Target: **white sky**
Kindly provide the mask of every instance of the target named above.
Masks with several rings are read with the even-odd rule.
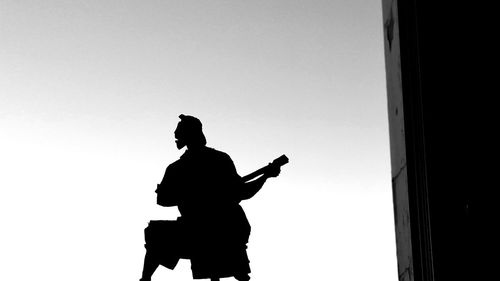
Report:
[[[242,204],[253,227],[249,247],[253,281],[293,280],[398,280],[391,190],[381,8],[380,0],[228,1],[117,1],[90,0],[56,1],[0,0],[0,222],[0,280],[139,280],[144,252],[143,230],[150,219],[174,219],[177,211],[155,205],[155,189],[167,165],[183,153],[175,148],[173,133],[180,113],[197,116],[202,120],[209,145],[230,154],[241,175],[249,173],[285,153],[291,160],[278,179],[270,179],[259,195]],[[191,280],[189,263],[183,261],[175,271],[159,269],[153,280]]]

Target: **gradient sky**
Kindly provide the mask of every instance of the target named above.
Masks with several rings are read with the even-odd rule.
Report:
[[[2,222],[0,245],[0,280],[139,280],[144,252],[143,230],[150,219],[174,219],[178,214],[175,209],[155,206],[155,189],[167,165],[183,153],[175,148],[173,133],[180,113],[197,116],[203,123],[208,145],[231,155],[241,176],[249,173],[285,153],[290,159],[279,178],[269,180],[263,190],[251,200],[242,203],[252,226],[249,248],[253,281],[291,280],[397,280],[397,269],[391,187],[381,8],[381,0],[168,1],[88,0],[58,1],[0,0],[0,218]],[[180,263],[176,270],[158,269],[154,280],[191,280],[188,261]]]

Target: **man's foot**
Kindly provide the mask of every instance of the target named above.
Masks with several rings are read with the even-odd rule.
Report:
[[[250,279],[249,275],[248,274],[244,274],[242,275],[234,276],[236,280],[237,279],[239,281],[249,281]]]

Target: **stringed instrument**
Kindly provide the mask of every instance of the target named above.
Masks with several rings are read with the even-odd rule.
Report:
[[[265,173],[271,169],[277,168],[282,166],[288,163],[289,161],[288,157],[287,156],[283,154],[283,155],[277,158],[267,165],[243,177],[242,178],[243,182],[246,182],[252,179]]]

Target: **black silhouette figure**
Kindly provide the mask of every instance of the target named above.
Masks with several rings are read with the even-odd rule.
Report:
[[[207,147],[200,120],[192,116],[180,115],[180,121],[175,131],[176,144],[178,149],[188,146],[186,152],[176,161],[168,166],[163,179],[157,189],[157,203],[162,206],[177,206],[181,215],[176,221],[151,221],[145,231],[146,253],[141,281],[149,281],[159,264],[173,270],[180,258],[190,259],[193,279],[209,278],[214,281],[224,277],[233,277],[240,281],[250,280],[250,269],[246,249],[250,231],[250,225],[239,202],[251,198],[258,192],[269,177],[277,177],[280,172],[280,167],[289,161],[284,155],[268,165],[245,177],[239,176],[231,159],[226,153]]]

